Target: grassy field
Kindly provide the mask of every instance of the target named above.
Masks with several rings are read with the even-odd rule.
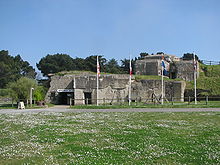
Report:
[[[176,102],[172,104],[171,102],[169,103],[164,103],[164,105],[158,104],[148,104],[141,102],[143,103],[137,102],[139,103],[133,103],[133,101],[129,107],[128,103],[114,103],[113,105],[105,104],[107,105],[100,104],[98,107],[96,104],[82,105],[75,105],[70,107],[73,109],[113,109],[130,108],[220,108],[220,101],[210,101],[207,103],[204,101],[199,101],[197,105],[194,104],[194,102],[190,102],[190,104],[187,103],[189,102]]]
[[[220,113],[216,112],[168,113],[116,113],[49,113],[27,114],[0,114],[0,164],[95,164],[220,164]]]

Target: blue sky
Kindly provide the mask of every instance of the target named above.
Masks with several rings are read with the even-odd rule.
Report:
[[[201,59],[220,61],[220,0],[0,0],[0,18],[1,22],[0,29],[0,50],[9,50],[10,54],[14,56],[20,54],[24,60],[28,60],[33,67],[40,59],[48,54],[63,53],[70,54],[73,58],[80,57],[84,58],[90,55],[97,54],[102,54],[106,59],[114,58],[118,60],[128,58],[130,54],[137,57],[142,52],[155,53],[161,51],[170,54],[181,56],[185,53],[195,51]]]

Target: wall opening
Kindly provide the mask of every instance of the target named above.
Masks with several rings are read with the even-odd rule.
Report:
[[[74,94],[71,92],[60,92],[58,95],[58,104],[61,105],[70,105],[70,99],[73,99]],[[73,102],[72,104],[74,104]]]
[[[90,92],[84,92],[85,104],[92,104],[92,93]]]

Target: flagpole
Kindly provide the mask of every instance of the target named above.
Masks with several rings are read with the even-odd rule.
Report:
[[[194,90],[195,104],[197,104],[197,90],[196,92],[197,84],[197,66],[195,57],[195,53],[193,53],[193,63],[194,67],[193,65],[194,71]]]
[[[163,72],[164,68],[163,63],[163,58],[165,57],[162,56],[161,66],[162,68],[161,73],[162,71],[161,76],[162,74],[162,80],[161,85],[162,83],[161,96],[161,100],[162,98],[161,102],[162,106],[164,103],[164,99],[163,101],[164,97],[164,81]]]
[[[132,72],[131,59],[131,54],[130,56],[129,69],[129,97],[128,95],[129,99],[129,107],[131,104],[131,80]]]
[[[99,83],[99,67],[98,54],[97,57],[97,107],[99,105],[98,101],[99,95],[98,96]]]

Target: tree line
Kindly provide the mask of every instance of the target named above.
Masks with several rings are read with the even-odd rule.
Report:
[[[62,54],[56,53],[58,54],[49,54],[42,58],[36,65],[43,75],[43,76],[47,77],[51,73],[57,73],[63,71],[70,71],[74,70],[83,71],[89,71],[96,72],[96,67],[97,63],[96,59],[97,57],[96,55],[92,55],[85,58],[78,58],[80,57],[73,58],[67,54]],[[2,50],[0,53],[0,88],[5,88],[8,83],[16,81],[22,77],[26,77],[31,79],[35,79],[37,74],[34,68],[30,65],[28,61],[23,60],[20,55],[14,57],[10,55],[8,51]],[[99,60],[101,71],[105,73],[122,74],[129,74],[129,59],[120,60],[120,65],[117,60],[113,58],[108,60],[102,56],[99,56]],[[185,53],[182,58],[184,60],[189,60],[193,59],[193,53]],[[134,72],[135,66],[134,68],[135,61],[140,58],[132,58],[132,67]],[[146,56],[150,54],[147,53],[140,53],[140,57]],[[163,54],[163,52],[159,52],[156,54]],[[196,54],[196,60],[198,57]]]
[[[45,57],[44,57],[36,64],[38,69],[42,72],[44,76],[46,76],[51,73],[57,73],[63,71],[79,70],[80,71],[89,71],[96,72],[97,59],[97,55],[92,55],[85,58],[78,58],[80,57],[73,58],[66,54],[62,54],[56,53],[58,54],[50,55],[49,54]],[[101,70],[101,72],[117,74],[124,74],[129,73],[129,59],[127,59],[121,60],[121,64],[119,64],[117,60],[113,58],[109,60],[108,60],[102,56],[98,56]],[[132,65],[134,69],[134,64],[137,59],[137,58],[133,59],[132,60]]]
[[[34,68],[30,65],[28,61],[23,60],[20,55],[14,56],[16,57],[11,56],[7,50],[1,50],[0,53],[0,97],[10,97],[14,100],[28,100],[30,93],[30,89],[34,87],[34,98],[36,101],[43,100],[47,90],[45,86],[39,85],[35,79],[37,74]],[[43,75],[46,77],[51,73],[57,73],[63,71],[79,70],[80,71],[89,71],[96,72],[96,68],[97,62],[96,60],[97,56],[90,56],[85,58],[73,58],[66,54],[62,54],[56,53],[58,54],[49,55],[49,54],[41,59],[36,65]],[[117,61],[113,58],[108,60],[102,56],[99,56],[99,61],[101,69],[101,72],[112,73],[118,74],[129,73],[129,59],[121,60],[121,65],[119,65]],[[133,66],[136,59],[131,61]]]
[[[30,94],[30,88],[34,87],[35,89],[34,94],[35,100],[42,100],[46,93],[47,89],[44,87],[39,85],[35,79],[37,74],[34,68],[30,65],[28,61],[23,60],[20,55],[14,56],[16,57],[11,56],[7,50],[2,50],[0,53],[0,96],[6,96],[10,95],[11,98],[16,99],[23,99],[23,100],[27,99]],[[80,57],[73,58],[67,54],[61,54],[57,53],[57,54],[48,55],[42,58],[36,66],[46,78],[50,73],[57,73],[63,71],[70,71],[74,70],[85,71],[89,71],[96,72],[97,59],[97,55],[92,55],[85,58],[78,58]],[[99,56],[99,60],[101,72],[117,74],[129,74],[129,65],[130,59],[124,59],[120,61],[120,65],[117,60],[113,58],[108,60],[102,56]],[[193,59],[193,53],[185,53],[182,58],[184,60],[189,60]],[[135,58],[131,61],[133,70],[135,69],[134,65],[135,61],[140,58]],[[149,55],[148,53],[140,53],[140,56],[143,57]],[[163,54],[163,52],[160,52],[156,54]],[[195,59],[198,59],[197,55]]]
[[[93,55],[89,56],[85,58],[78,58],[80,57],[72,58],[70,55],[57,53],[57,54],[48,55],[42,58],[36,65],[43,75],[47,77],[48,74],[53,73],[57,73],[63,71],[79,70],[80,71],[89,71],[96,72],[96,68],[97,62],[96,60],[97,56]],[[34,68],[30,65],[28,61],[23,60],[20,55],[14,57],[10,55],[8,51],[2,50],[0,53],[0,88],[5,88],[8,83],[16,81],[22,77],[26,77],[31,79],[35,79],[37,74]],[[129,59],[121,60],[121,64],[117,63],[119,62],[113,58],[108,60],[102,56],[99,56],[99,61],[101,69],[101,72],[119,74],[124,74],[129,73]],[[132,65],[134,68],[134,62],[138,59],[134,58],[136,59],[132,59]]]

